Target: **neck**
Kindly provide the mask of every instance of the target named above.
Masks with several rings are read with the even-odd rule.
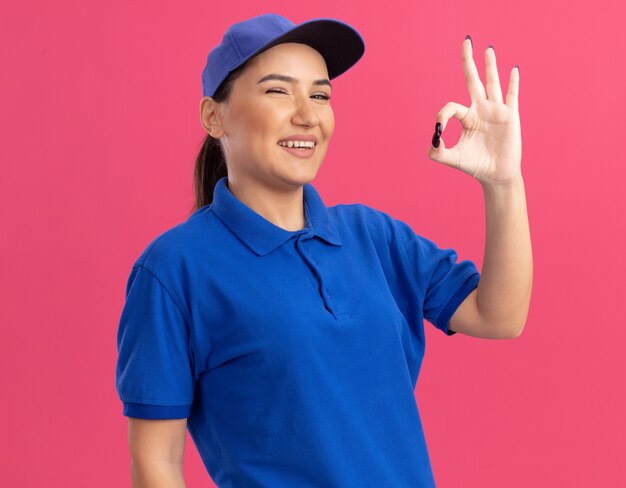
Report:
[[[275,225],[287,231],[296,231],[304,228],[306,224],[303,196],[303,186],[298,186],[291,190],[281,190],[274,188],[269,188],[256,182],[251,182],[233,179],[229,176],[227,182],[228,188],[235,197],[254,211]]]

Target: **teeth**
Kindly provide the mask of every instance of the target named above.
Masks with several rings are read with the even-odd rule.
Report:
[[[279,141],[278,144],[285,147],[308,148],[313,148],[315,144],[313,141]]]

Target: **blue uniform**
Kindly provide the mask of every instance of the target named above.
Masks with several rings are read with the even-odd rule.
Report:
[[[295,232],[282,229],[252,210],[229,192],[226,176],[216,183],[213,203],[200,208],[185,221],[157,236],[136,260],[127,283],[126,302],[118,325],[116,387],[126,416],[151,419],[188,418],[188,430],[213,481],[221,488],[261,487],[265,488],[434,487],[435,483],[414,392],[425,349],[424,318],[449,336],[448,321],[458,306],[478,284],[480,275],[472,260],[459,261],[454,250],[440,248],[388,214],[359,203],[327,207],[310,182],[303,187],[306,227]]]

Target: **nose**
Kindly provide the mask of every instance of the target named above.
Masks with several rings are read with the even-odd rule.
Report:
[[[311,127],[318,125],[320,121],[314,102],[308,95],[303,95],[295,97],[295,110],[292,118],[292,122],[297,125],[301,125]]]

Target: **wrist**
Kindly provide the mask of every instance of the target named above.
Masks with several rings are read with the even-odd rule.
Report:
[[[503,189],[503,190],[520,188],[524,186],[524,181],[521,173],[517,175],[506,180],[498,181],[480,181],[481,186],[485,190],[496,190]]]

